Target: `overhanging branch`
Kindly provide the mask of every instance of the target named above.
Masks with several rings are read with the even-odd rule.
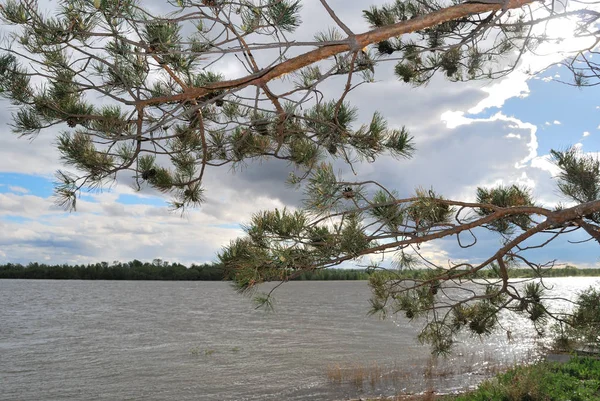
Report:
[[[261,86],[272,80],[338,54],[349,51],[357,51],[365,47],[390,38],[436,26],[445,22],[469,16],[469,15],[495,11],[502,9],[502,4],[462,3],[461,4],[445,8],[420,17],[379,28],[347,38],[344,44],[325,45],[321,47],[244,77],[232,80],[219,82],[202,87],[192,87],[180,94],[169,96],[156,97],[135,102],[142,105],[156,105],[173,102],[180,102],[204,96],[217,90],[241,89],[250,85]],[[507,4],[507,9],[516,9],[533,2],[533,0],[512,0]]]

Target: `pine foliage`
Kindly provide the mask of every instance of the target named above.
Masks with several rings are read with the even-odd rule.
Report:
[[[550,39],[534,27],[560,15],[539,5],[548,15],[540,18],[511,1],[506,13],[495,3],[401,0],[364,10],[363,17],[374,30],[355,34],[330,10],[326,10],[339,28],[325,28],[306,43],[293,36],[302,23],[300,0],[169,0],[160,16],[143,2],[135,0],[62,0],[50,10],[42,9],[36,1],[3,0],[0,16],[13,32],[0,53],[0,94],[14,106],[12,129],[16,134],[29,137],[58,131],[55,143],[68,170],[56,172],[56,200],[60,206],[75,210],[80,192],[104,187],[123,175],[134,178],[138,190],[147,187],[169,195],[174,210],[196,207],[205,203],[204,177],[215,167],[241,168],[256,160],[277,159],[290,163],[290,183],[304,190],[303,208],[257,212],[244,228],[245,234],[222,249],[219,260],[240,291],[250,291],[263,281],[286,280],[345,263],[365,263],[369,266],[373,313],[400,313],[408,319],[426,319],[419,339],[441,354],[451,350],[461,329],[481,337],[497,327],[499,311],[508,310],[525,315],[541,333],[551,313],[544,306],[545,289],[537,283],[527,284],[521,291],[509,284],[511,269],[525,264],[538,278],[555,263],[533,263],[524,255],[527,250],[545,246],[560,234],[582,229],[600,244],[600,165],[598,160],[572,149],[551,152],[558,169],[557,186],[572,204],[551,209],[535,204],[531,190],[515,185],[477,188],[471,202],[450,200],[433,189],[418,188],[406,199],[375,181],[348,181],[334,171],[333,163],[373,162],[384,155],[406,160],[414,156],[416,141],[405,126],[390,124],[379,111],[365,116],[351,103],[349,93],[374,82],[381,67],[392,69],[399,81],[415,86],[425,85],[437,76],[452,81],[499,78],[513,71],[523,54]],[[430,245],[453,239],[462,250],[476,247],[483,232],[499,235],[499,250],[485,259],[440,263]],[[577,86],[592,85],[598,69],[582,52],[571,62]],[[597,19],[596,11],[578,8],[580,33]],[[426,273],[409,281],[406,271],[424,269]],[[550,234],[550,240],[531,245],[536,234]],[[340,83],[340,91],[322,89],[323,82]],[[256,298],[262,305],[273,305],[269,294]],[[485,271],[485,283],[475,282]]]

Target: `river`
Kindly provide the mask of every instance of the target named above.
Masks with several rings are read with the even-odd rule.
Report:
[[[370,291],[366,282],[291,282],[277,289],[274,313],[256,309],[249,299],[235,292],[225,282],[88,281],[0,280],[0,401],[122,400],[233,401],[339,400],[357,396],[421,391],[431,389],[442,392],[462,390],[493,374],[500,365],[513,364],[532,357],[538,340],[520,319],[504,319],[504,327],[514,333],[511,341],[503,330],[489,338],[464,337],[454,354],[447,360],[430,358],[428,346],[419,345],[415,338],[420,325],[400,317],[384,320],[368,315]],[[558,296],[572,297],[576,291],[600,282],[597,277],[547,279]]]

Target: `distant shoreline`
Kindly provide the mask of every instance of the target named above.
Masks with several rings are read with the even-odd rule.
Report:
[[[229,279],[228,275],[223,266],[217,263],[186,266],[178,263],[171,263],[157,259],[152,262],[143,262],[136,260],[129,262],[114,262],[110,264],[106,262],[84,265],[49,265],[37,263],[31,263],[27,265],[15,264],[8,264],[0,265],[0,279],[39,279],[62,280],[133,280],[156,281],[225,281]],[[423,269],[401,270],[364,270],[356,269],[330,268],[312,271],[306,271],[293,277],[292,281],[313,281],[368,280],[374,274],[382,274],[387,276],[391,279],[399,279],[403,278],[419,280],[431,275],[431,270]],[[540,272],[529,269],[518,269],[514,268],[509,271],[511,278],[533,278],[541,276],[545,278],[554,277],[600,277],[600,268],[579,269],[573,266],[567,266],[563,268],[546,269]],[[498,278],[498,273],[492,269],[486,269],[478,272],[470,278]]]

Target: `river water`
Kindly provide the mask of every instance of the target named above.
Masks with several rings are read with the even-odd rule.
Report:
[[[505,319],[504,327],[514,333],[510,342],[503,330],[490,338],[465,337],[449,360],[430,358],[428,347],[419,345],[415,338],[420,324],[399,317],[383,320],[367,315],[370,292],[366,282],[293,282],[280,287],[276,294],[275,313],[256,310],[249,299],[234,292],[227,283],[219,282],[72,281],[0,280],[0,401],[103,400],[178,400],[222,401],[245,400],[340,400],[357,396],[423,391],[431,388],[441,392],[461,390],[474,385],[494,372],[498,365],[512,364],[532,357],[537,340],[521,319]],[[559,296],[572,297],[576,291],[600,282],[599,278],[562,278],[546,280]]]

